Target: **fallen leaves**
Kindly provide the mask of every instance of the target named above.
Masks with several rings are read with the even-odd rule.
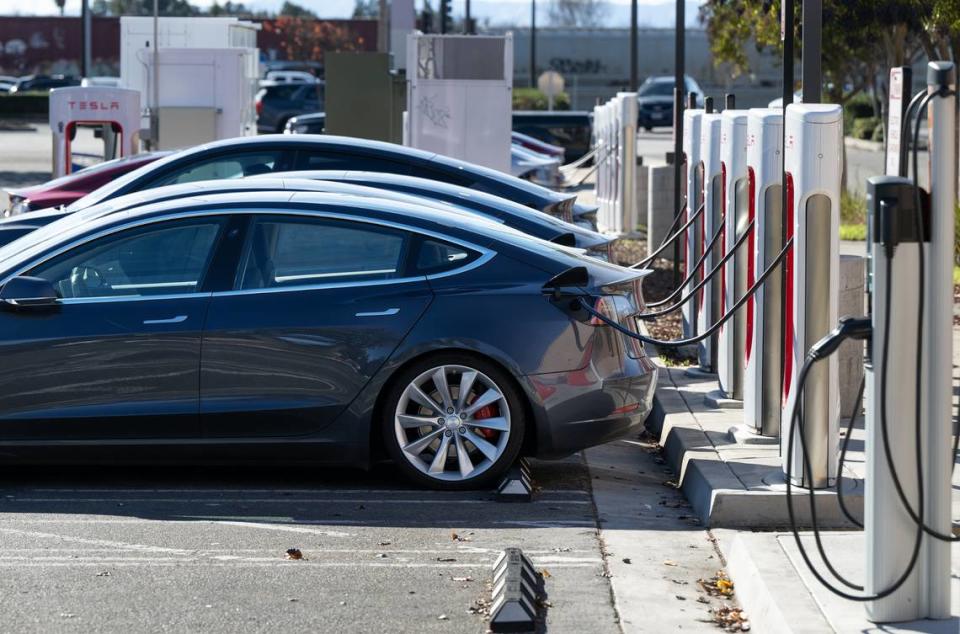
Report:
[[[290,548],[286,550],[284,559],[289,560],[305,560],[304,556],[300,549],[296,548]]]
[[[751,627],[750,623],[745,614],[740,608],[725,606],[712,610],[714,621],[720,627],[729,632],[743,632],[750,631]]]
[[[472,537],[468,536],[462,536],[455,532],[451,532],[451,540],[459,542],[468,542],[472,541]],[[473,534],[472,530],[469,535]]]
[[[678,566],[678,563],[672,560],[664,560],[663,565],[675,567]]]
[[[703,590],[709,595],[715,597],[723,597],[728,598],[732,596],[734,592],[734,584],[728,577],[724,571],[720,570],[710,580],[699,579],[698,583]]]

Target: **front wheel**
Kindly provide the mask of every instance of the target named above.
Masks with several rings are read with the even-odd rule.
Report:
[[[386,447],[393,460],[411,480],[432,488],[450,490],[477,488],[492,484],[516,459],[523,441],[525,422],[520,396],[506,373],[496,366],[483,360],[450,354],[425,359],[404,370],[392,384],[384,412],[383,429]]]

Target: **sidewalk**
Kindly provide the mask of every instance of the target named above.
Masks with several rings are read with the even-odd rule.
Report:
[[[879,627],[866,620],[864,607],[833,595],[816,581],[801,558],[792,534],[783,530],[788,525],[778,443],[756,444],[758,438],[742,429],[742,409],[710,409],[703,396],[717,387],[715,376],[691,377],[682,368],[662,368],[657,394],[658,409],[648,422],[648,429],[661,440],[667,463],[679,473],[677,482],[701,520],[712,529],[741,603],[756,632],[904,632],[957,633],[960,627],[960,546],[952,547],[952,574],[953,618],[945,621],[923,621]],[[824,547],[842,574],[854,580],[863,580],[866,574],[864,533],[844,530],[824,532]],[[864,461],[862,420],[855,430],[844,476],[845,499],[855,514],[862,514]],[[839,511],[835,492],[818,492],[816,498],[822,527],[849,527]],[[954,517],[960,517],[960,470],[954,470]],[[814,551],[812,533],[803,531],[801,539],[808,551]],[[805,503],[797,506],[801,525],[809,524]],[[958,351],[960,330],[954,329],[954,351]]]

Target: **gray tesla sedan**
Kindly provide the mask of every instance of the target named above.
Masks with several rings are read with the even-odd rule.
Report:
[[[584,312],[577,299],[586,296],[601,313],[632,330],[643,307],[639,272],[585,257],[579,250],[536,239],[473,214],[352,195],[290,191],[203,195],[153,203],[94,218],[69,215],[0,249],[0,456],[6,462],[265,462],[364,465],[389,456],[410,479],[427,486],[450,489],[488,486],[521,454],[554,458],[622,436],[641,426],[651,407],[657,372],[640,344]]]

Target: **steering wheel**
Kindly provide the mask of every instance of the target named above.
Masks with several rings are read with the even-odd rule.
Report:
[[[80,266],[72,268],[69,280],[69,284],[72,297],[88,297],[100,295],[99,291],[108,287],[102,275],[98,269],[88,266]]]

